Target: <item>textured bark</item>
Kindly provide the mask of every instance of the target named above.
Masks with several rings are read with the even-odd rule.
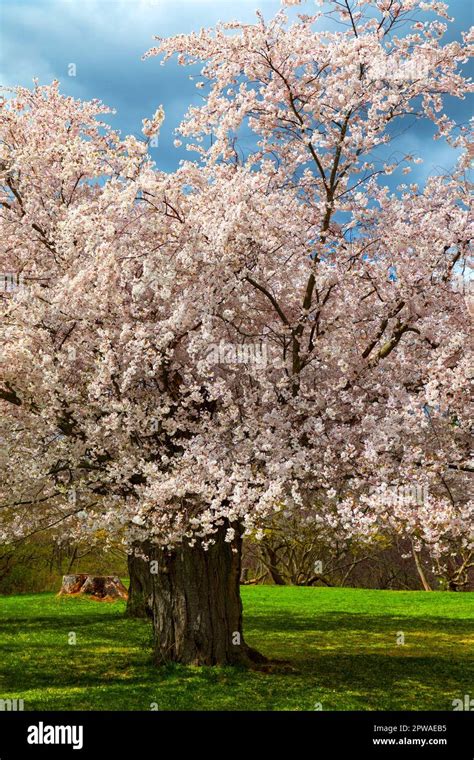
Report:
[[[131,553],[128,557],[128,566],[130,582],[126,612],[126,616],[136,618],[152,617],[151,596],[152,598],[152,587],[149,561],[144,559],[140,556]],[[143,551],[147,557],[150,551],[149,547],[144,546]]]
[[[125,587],[117,576],[95,576],[87,574],[63,575],[61,588],[59,594],[64,595],[72,595],[81,594],[88,595],[97,600],[102,601],[106,601],[118,599],[127,599],[127,591]]]
[[[285,581],[278,569],[278,560],[277,553],[272,546],[265,541],[263,547],[264,554],[266,558],[265,564],[275,585],[286,585]]]
[[[216,542],[205,551],[199,543],[192,547],[185,543],[171,551],[154,550],[151,578],[153,589],[152,601],[154,634],[155,638],[154,659],[157,664],[173,661],[187,664],[202,665],[251,664],[265,662],[265,658],[245,643],[242,631],[242,607],[240,595],[241,549],[241,538],[236,538],[232,544],[225,542],[226,525],[216,534]]]

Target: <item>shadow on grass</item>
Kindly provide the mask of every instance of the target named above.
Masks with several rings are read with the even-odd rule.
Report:
[[[244,616],[244,629],[264,633],[292,632],[349,631],[368,633],[386,633],[400,630],[407,631],[433,632],[441,634],[473,634],[473,621],[465,618],[429,617],[411,617],[407,615],[396,615],[330,612],[311,615],[292,614],[287,612],[278,612],[273,609],[263,614],[253,612]],[[129,631],[130,625],[140,628],[150,628],[151,622],[143,619],[136,620],[125,618],[123,609],[117,610],[107,610],[106,614],[94,611],[86,612],[83,606],[79,614],[64,614],[61,610],[55,615],[37,615],[9,617],[0,622],[0,635],[10,635],[36,629],[40,632],[84,629],[103,628],[106,635],[108,628],[111,640],[117,637],[110,626],[121,625]]]
[[[275,679],[279,682],[280,688],[291,688],[291,684],[304,676],[306,688],[337,692],[389,693],[409,684],[411,689],[421,689],[425,692],[439,692],[441,687],[447,691],[464,683],[468,686],[470,681],[463,662],[451,662],[447,671],[445,658],[427,656],[403,658],[382,654],[353,654],[345,656],[321,651],[314,657],[293,661],[294,668],[291,672],[275,669],[270,675],[233,669],[225,674],[228,685],[239,682],[242,678],[265,679],[271,688]],[[217,668],[202,668],[196,669],[179,666],[157,668],[152,666],[151,659],[131,657],[128,661],[117,661],[113,653],[107,658],[101,658],[99,653],[81,653],[80,659],[61,656],[45,649],[46,659],[38,658],[26,667],[11,669],[4,673],[1,680],[3,693],[20,692],[44,688],[49,690],[71,688],[78,689],[102,687],[128,689],[154,684],[190,681],[210,684],[219,684],[220,678]]]
[[[452,658],[454,648],[458,647],[460,635],[468,635],[472,628],[470,621],[441,618],[412,619],[398,616],[330,613],[312,616],[287,616],[273,611],[267,615],[251,614],[246,619],[247,638],[271,658],[276,642],[284,648],[286,657],[293,667],[293,672],[280,673],[288,677],[312,670],[321,679],[329,680],[335,689],[355,680],[366,683],[372,683],[375,673],[384,678],[384,688],[390,688],[390,679],[410,674],[434,672],[446,671],[446,658]],[[148,621],[129,621],[120,611],[98,616],[96,612],[86,613],[83,608],[80,615],[40,615],[30,618],[9,618],[0,625],[0,634],[8,634],[8,641],[2,645],[4,655],[0,670],[3,674],[3,688],[32,688],[32,680],[38,685],[45,683],[51,685],[74,681],[75,686],[102,684],[105,672],[110,674],[109,684],[138,680],[136,675],[129,680],[123,668],[140,669],[139,681],[154,679],[167,674],[166,670],[151,667],[151,627]],[[401,629],[410,643],[409,633],[438,635],[445,642],[439,647],[430,639],[422,644],[433,649],[432,655],[419,651],[396,646],[395,635]],[[450,663],[450,675],[466,667],[470,659],[457,650],[457,659]],[[370,639],[382,634],[386,637],[386,652],[370,652],[371,648],[381,643]],[[71,647],[66,640],[68,631],[76,632],[78,644]],[[115,680],[113,672],[122,669],[121,676]],[[446,643],[446,635],[457,637]],[[301,639],[304,632],[314,637]],[[289,637],[282,642],[281,632]]]
[[[386,633],[400,630],[425,632],[432,631],[441,634],[473,633],[473,620],[441,617],[410,617],[406,615],[389,615],[354,613],[326,612],[312,616],[293,615],[272,610],[271,614],[252,614],[244,617],[245,626],[260,633],[266,632],[271,633],[292,631],[296,632],[341,631],[340,630],[368,633]]]
[[[62,631],[66,627],[73,627],[69,630],[102,626],[108,627],[112,624],[123,624],[127,626],[131,623],[142,624],[142,620],[136,621],[132,619],[126,619],[123,610],[111,613],[103,616],[95,614],[67,615],[59,614],[55,616],[40,615],[37,617],[10,617],[0,622],[0,635],[10,635],[13,633],[21,633],[28,629],[36,629],[41,632],[50,631]],[[143,619],[144,624],[149,621]]]

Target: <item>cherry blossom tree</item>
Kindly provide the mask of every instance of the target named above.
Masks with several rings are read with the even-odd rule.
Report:
[[[263,658],[244,642],[239,587],[241,540],[275,511],[305,509],[326,499],[342,514],[341,531],[372,525],[384,499],[373,497],[385,486],[409,482],[442,486],[448,468],[466,469],[467,307],[462,293],[451,284],[465,269],[469,236],[466,128],[457,128],[444,112],[444,96],[464,97],[471,86],[462,73],[470,39],[442,44],[445,27],[432,13],[446,17],[446,7],[439,2],[331,2],[327,32],[321,12],[289,21],[284,11],[267,23],[259,13],[255,25],[221,24],[215,29],[159,41],[146,57],[177,55],[183,65],[202,62],[202,106],[191,106],[176,135],[198,154],[172,174],[157,171],[146,150],[164,118],[162,108],[143,124],[144,139],[124,138],[105,125],[106,107],[61,96],[57,85],[18,90],[1,106],[1,269],[15,274],[2,300],[2,438],[8,457],[2,484],[2,539],[6,541],[57,525],[72,538],[123,542],[149,565],[156,659],[200,664],[251,663]],[[417,157],[380,158],[400,121],[426,118],[461,157],[451,174],[390,191],[384,178],[400,168],[406,174]],[[369,486],[372,494],[364,510],[357,507]],[[432,443],[429,418],[443,443]]]

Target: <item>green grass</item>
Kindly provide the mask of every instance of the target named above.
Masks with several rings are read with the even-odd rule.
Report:
[[[24,698],[26,710],[148,710],[153,702],[162,710],[314,710],[317,702],[326,710],[451,710],[453,700],[474,693],[473,594],[377,591],[367,590],[259,586],[243,588],[246,640],[272,659],[289,661],[289,665],[275,665],[272,673],[226,668],[202,668],[175,666],[157,669],[150,662],[151,630],[149,622],[123,618],[124,603],[101,603],[79,598],[58,598],[51,594],[24,595],[0,598],[0,698]],[[68,632],[77,634],[77,645],[68,645]],[[396,638],[399,631],[404,632],[405,645],[397,645]]]

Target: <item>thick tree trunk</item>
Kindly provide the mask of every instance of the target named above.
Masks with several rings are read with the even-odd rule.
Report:
[[[128,554],[128,566],[130,583],[129,587],[127,607],[125,613],[127,617],[139,618],[152,617],[151,601],[152,593],[152,587],[149,561],[133,554]],[[143,547],[145,554],[149,553],[149,547]]]
[[[151,565],[153,624],[155,637],[154,658],[157,665],[170,661],[196,665],[250,664],[265,662],[265,658],[245,643],[242,630],[242,605],[240,596],[241,542],[240,536],[230,543],[224,541],[227,526],[223,526],[215,536],[216,542],[205,551],[198,541],[192,548],[185,542],[171,551],[155,549]]]

